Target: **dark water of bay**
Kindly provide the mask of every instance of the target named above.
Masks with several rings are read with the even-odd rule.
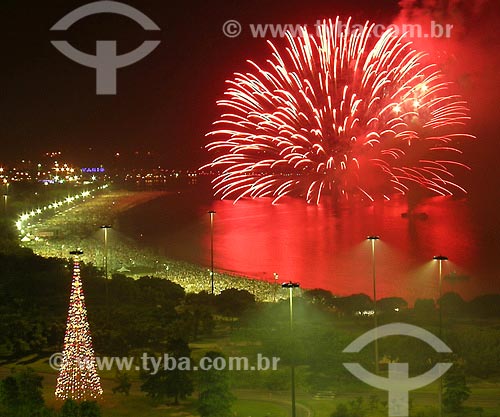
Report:
[[[400,215],[408,210],[404,199],[368,204],[359,203],[339,209],[327,201],[319,206],[307,205],[303,200],[290,198],[272,206],[269,199],[241,200],[235,205],[230,201],[214,200],[208,187],[198,185],[190,187],[124,213],[118,222],[121,231],[138,239],[167,257],[183,260],[206,266],[210,265],[210,224],[208,210],[215,210],[214,233],[215,270],[226,271],[273,282],[275,272],[279,274],[280,282],[291,280],[299,282],[304,288],[324,288],[340,295],[359,293],[372,294],[372,269],[371,247],[365,236],[376,234],[382,238],[376,245],[377,297],[400,296],[412,302],[417,298],[436,298],[438,291],[438,267],[432,256],[440,254],[446,255],[450,260],[444,263],[444,275],[453,274],[456,282],[444,281],[443,291],[456,291],[467,299],[483,293],[499,292],[498,268],[500,255],[498,234],[481,213],[474,212],[470,201],[436,197],[423,200],[416,206],[416,212],[428,215],[405,219]]]

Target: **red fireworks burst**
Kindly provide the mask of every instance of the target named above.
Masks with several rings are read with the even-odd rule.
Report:
[[[393,192],[405,193],[413,182],[440,195],[450,195],[458,190],[465,192],[453,179],[453,167],[468,167],[454,159],[454,155],[463,153],[456,146],[461,139],[474,137],[461,131],[469,118],[467,106],[460,96],[449,93],[449,84],[434,64],[428,63],[426,54],[413,49],[410,42],[388,30],[379,39],[372,36],[373,24],[367,22],[362,29],[353,29],[349,24],[341,26],[338,20],[325,22],[311,34],[305,27],[299,37],[287,36],[287,45],[282,52],[270,42],[272,56],[263,67],[249,61],[254,70],[245,74],[235,73],[223,98],[217,103],[224,111],[214,124],[215,130],[209,133],[215,139],[206,146],[215,156],[209,167],[219,172],[213,183],[216,194],[222,198],[273,197],[273,203],[287,195],[304,196],[308,202],[318,202],[326,189],[348,197],[354,194],[365,196],[371,200],[380,195],[386,198]]]

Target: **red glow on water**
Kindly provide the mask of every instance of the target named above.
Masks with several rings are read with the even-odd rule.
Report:
[[[376,244],[377,289],[378,297],[401,296],[411,301],[424,297],[435,298],[437,294],[437,267],[430,262],[433,256],[442,253],[451,258],[444,268],[444,274],[451,272],[467,273],[467,267],[475,264],[477,257],[475,250],[475,236],[469,225],[467,206],[462,202],[439,197],[430,199],[417,207],[416,216],[409,219],[401,216],[408,209],[402,200],[341,209],[337,214],[328,204],[317,206],[305,205],[301,200],[287,199],[284,204],[272,206],[265,200],[244,200],[235,205],[231,202],[221,201],[215,202],[213,207],[217,212],[215,223],[215,269],[229,271],[274,282],[273,272],[277,272],[282,280],[298,281],[305,288],[324,288],[341,295],[362,292],[372,294],[371,265],[371,247],[365,236],[376,233],[382,237]],[[456,291],[468,296],[472,294],[478,282],[466,282],[453,285],[445,284],[444,289]],[[204,240],[204,263],[208,261],[208,236]]]
[[[371,244],[365,237],[377,234],[381,239],[376,242],[377,297],[400,296],[411,302],[418,298],[436,298],[438,293],[438,268],[433,256],[441,254],[450,259],[442,264],[444,275],[469,276],[468,280],[443,281],[443,291],[457,291],[467,300],[479,294],[498,292],[499,284],[497,279],[498,249],[495,225],[478,226],[477,217],[483,213],[473,212],[469,201],[438,197],[412,204],[415,215],[405,219],[401,214],[407,212],[407,204],[404,198],[367,205],[356,203],[339,207],[327,198],[319,205],[310,205],[299,199],[285,198],[281,204],[270,205],[268,199],[242,200],[235,205],[230,201],[212,201],[202,195],[209,190],[196,189],[191,192],[172,195],[123,218],[120,224],[126,229],[140,224],[144,239],[143,243],[154,245],[168,258],[184,260],[210,268],[210,218],[207,212],[214,209],[214,264],[216,273],[225,271],[248,277],[274,282],[274,273],[278,273],[282,282],[291,280],[306,288],[324,288],[342,296],[360,292],[372,295]]]

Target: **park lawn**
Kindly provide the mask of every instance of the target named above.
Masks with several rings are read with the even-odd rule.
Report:
[[[289,408],[283,405],[275,404],[270,402],[255,400],[238,400],[233,407],[234,412],[236,417],[289,417]]]
[[[105,398],[101,408],[103,417],[193,417],[198,416],[194,402],[184,402],[177,406],[165,406],[167,405],[154,406],[150,400],[140,393],[132,393],[128,396],[119,395],[111,396],[114,398]]]

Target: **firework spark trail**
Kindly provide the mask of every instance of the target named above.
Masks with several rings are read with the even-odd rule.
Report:
[[[351,30],[349,22],[340,32],[338,17],[336,21],[326,21],[312,34],[304,28],[300,37],[287,36],[287,45],[283,52],[270,42],[272,56],[264,67],[248,60],[255,72],[237,73],[229,83],[224,98],[217,103],[224,111],[208,135],[215,139],[206,147],[215,154],[213,161],[201,169],[211,168],[220,172],[213,182],[216,195],[237,200],[243,197],[272,197],[274,202],[287,195],[304,196],[308,202],[318,203],[324,190],[333,190],[347,198],[351,195],[361,195],[371,200],[380,195],[387,199],[390,193],[405,193],[411,184],[417,184],[440,195],[450,195],[463,188],[453,182],[453,167],[469,168],[451,157],[461,153],[455,142],[474,137],[461,131],[469,118],[467,106],[460,96],[448,94],[449,84],[435,66],[426,62],[426,55],[413,49],[410,42],[388,30],[378,40],[370,35],[374,25],[367,22],[362,30]]]

